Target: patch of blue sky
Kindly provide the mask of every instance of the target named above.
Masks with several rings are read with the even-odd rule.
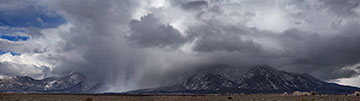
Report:
[[[49,28],[54,28],[66,22],[64,18],[59,14],[54,11],[51,11],[46,7],[39,5],[38,6],[37,0],[6,0],[4,1],[0,1],[0,39],[5,39],[11,41],[25,41],[30,40],[29,31],[27,30],[33,28],[33,27],[42,29]],[[17,53],[12,51],[0,49],[0,55],[8,53],[12,54],[13,56],[20,55],[21,55],[21,53]]]
[[[16,36],[4,35],[0,35],[1,40],[2,39],[6,39],[10,41],[25,41],[29,39],[29,37],[25,36]]]
[[[18,53],[7,51],[0,50],[0,55],[2,55],[8,53],[9,53],[13,56],[20,56],[22,54]]]
[[[26,29],[6,27],[4,28],[0,28],[0,39],[5,39],[11,41],[25,41],[31,38],[27,36],[23,34],[24,35],[20,34],[17,33],[27,33],[27,30]]]
[[[1,10],[0,8],[0,26],[19,27],[29,27],[48,28],[53,28],[65,23],[65,19],[60,15],[53,11],[46,10],[46,7],[42,7],[35,4],[31,4],[24,7],[19,7],[15,9],[5,9]]]

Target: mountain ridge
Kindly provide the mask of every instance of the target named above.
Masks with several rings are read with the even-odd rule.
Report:
[[[10,76],[6,78],[2,79],[0,79],[0,92],[44,92],[71,93],[77,93],[88,92],[92,92],[96,90],[95,88],[89,86],[88,82],[85,76],[80,73],[76,72],[72,72],[70,73],[60,77],[50,77],[39,80],[34,79],[28,76]]]
[[[335,83],[329,83],[320,80],[308,74],[303,74],[293,73],[282,71],[270,66],[265,65],[261,65],[253,66],[253,68],[243,74],[235,73],[241,71],[240,68],[236,68],[226,65],[218,65],[218,67],[213,67],[204,69],[185,79],[181,80],[173,85],[163,87],[146,89],[135,90],[127,93],[280,93],[284,92],[305,91],[315,91],[321,93],[327,94],[340,93],[352,93],[355,91],[360,90],[360,88],[340,85]]]

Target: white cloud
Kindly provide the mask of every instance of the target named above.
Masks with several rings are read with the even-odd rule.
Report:
[[[346,85],[360,87],[360,75],[357,76],[349,78],[342,78],[331,81],[342,85]]]
[[[360,75],[356,75],[358,76],[354,76],[349,78],[342,78],[331,80],[328,82],[332,82],[344,85],[346,85],[360,87]],[[346,66],[341,69],[345,70],[352,70],[358,73],[360,73],[360,63],[356,63],[358,64],[350,65]]]

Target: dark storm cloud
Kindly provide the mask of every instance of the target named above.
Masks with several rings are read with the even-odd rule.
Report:
[[[358,8],[360,5],[360,1],[358,0],[321,0],[325,5],[325,6],[329,7],[329,10],[341,16],[352,16],[357,15],[358,17],[358,14],[354,12],[354,9]]]
[[[339,32],[335,33],[314,33],[298,30],[300,29],[290,29],[283,32],[277,32],[265,31],[243,26],[226,25],[215,18],[208,20],[204,20],[201,17],[197,18],[205,24],[199,24],[191,27],[187,32],[192,39],[197,39],[193,48],[194,51],[203,52],[209,52],[208,54],[209,58],[215,62],[225,64],[229,64],[237,66],[246,66],[262,64],[266,64],[282,68],[282,69],[294,72],[309,73],[319,78],[326,80],[346,77],[351,77],[359,74],[353,70],[344,70],[342,67],[360,62],[360,55],[356,52],[360,51],[359,41],[360,35],[358,27],[360,27],[358,23],[349,23],[339,29]],[[264,39],[269,39],[273,41],[265,41],[263,44],[253,40],[262,40]],[[274,43],[278,45],[276,46],[263,45],[267,43]],[[219,16],[223,16],[223,13],[213,13]],[[217,51],[224,51],[220,53]]]
[[[197,10],[203,8],[207,8],[208,6],[208,2],[206,1],[189,1],[191,2],[187,2],[182,4],[182,8],[188,10]]]
[[[243,10],[239,5],[223,5],[217,2],[177,0],[170,1],[172,7],[160,9],[151,9],[159,12],[145,15],[138,20],[131,19],[137,6],[137,2],[125,1],[120,2],[115,0],[106,2],[100,1],[66,1],[62,0],[52,3],[53,7],[65,12],[64,15],[68,22],[75,26],[70,29],[71,37],[64,37],[67,42],[64,51],[73,51],[77,52],[78,58],[85,59],[80,61],[74,61],[70,59],[63,59],[62,64],[55,68],[53,72],[61,72],[75,70],[84,73],[93,81],[101,81],[109,84],[122,86],[113,86],[118,90],[131,89],[144,87],[150,85],[162,85],[167,81],[177,77],[172,75],[174,71],[188,72],[194,70],[191,66],[196,66],[204,64],[227,64],[246,69],[251,65],[268,64],[289,71],[301,73],[309,73],[321,79],[326,80],[352,76],[358,73],[352,70],[345,70],[341,67],[354,64],[359,63],[359,57],[360,46],[358,46],[360,35],[359,24],[344,23],[344,26],[339,26],[338,31],[330,33],[323,32],[319,33],[309,32],[298,29],[288,29],[284,31],[274,31],[261,29],[254,26],[249,27],[244,24],[256,17],[261,16],[258,12],[263,11]],[[175,16],[174,20],[172,14],[180,13],[178,16],[185,12],[187,16],[194,16],[191,20],[185,19],[185,22],[190,22],[195,24],[182,24],[186,27],[184,33],[178,30],[167,21],[178,21]],[[171,51],[164,51],[163,48],[172,48],[176,50],[183,45],[188,43],[193,43],[193,46],[189,48],[190,53],[179,53]],[[304,15],[313,13],[306,11],[313,9],[309,9],[302,11],[294,8],[294,11],[305,12]],[[206,8],[195,12],[187,9],[199,9],[203,7]],[[234,15],[241,15],[251,14],[251,16],[244,17]],[[179,8],[184,11],[177,11],[171,8]],[[268,23],[254,22],[260,25]],[[142,47],[157,47],[159,48],[140,48]],[[249,5],[243,5],[244,9]],[[300,20],[304,18],[296,16]],[[189,60],[179,62],[182,59]],[[278,26],[275,22],[273,26]],[[132,47],[133,45],[141,47]]]
[[[56,0],[52,1],[45,1],[46,5],[48,5],[50,9],[57,9],[59,13],[63,15],[66,20],[73,27],[70,27],[68,36],[60,36],[64,41],[65,39],[64,46],[56,51],[68,53],[75,53],[68,56],[67,55],[58,57],[56,54],[48,57],[57,61],[61,61],[51,72],[54,74],[65,74],[72,71],[82,72],[91,82],[98,83],[100,82],[105,84],[104,87],[114,87],[113,90],[120,90],[129,89],[129,87],[125,87],[127,83],[131,83],[128,80],[130,75],[134,75],[131,71],[135,69],[133,61],[137,60],[141,62],[140,58],[142,53],[136,53],[139,51],[130,49],[125,46],[125,42],[122,38],[125,34],[125,30],[130,22],[131,18],[136,6],[137,6],[136,1],[128,0],[110,0],[106,1],[98,0]],[[113,86],[116,84],[120,86]]]
[[[286,31],[280,36],[278,36],[286,48],[286,56],[291,58],[292,62],[288,63],[288,65],[293,65],[300,69],[293,69],[304,72],[313,72],[314,75],[323,79],[332,79],[342,77],[350,77],[358,73],[351,70],[342,70],[341,68],[350,64],[355,64],[360,62],[360,56],[357,51],[360,51],[360,47],[355,43],[359,43],[360,41],[358,40],[360,37],[359,29],[354,26],[360,27],[357,23],[356,25],[351,24],[340,32],[335,35],[330,35],[324,36],[316,34],[311,34],[297,30],[290,30]],[[348,28],[353,25],[354,27]]]
[[[233,51],[247,52],[245,51],[251,52],[258,51],[260,47],[261,46],[255,43],[250,39],[242,39],[243,35],[250,33],[240,28],[237,28],[233,26],[229,26],[221,25],[217,23],[210,22],[203,25],[192,28],[188,31],[188,33],[197,39],[193,48],[196,51],[205,52],[222,51],[235,52]]]
[[[51,9],[57,9],[64,17],[71,26],[66,33],[67,36],[63,36],[64,33],[59,34],[61,39],[66,40],[63,47],[55,51],[64,52],[67,54],[58,57],[56,53],[48,58],[61,62],[51,70],[51,74],[65,74],[69,72],[76,71],[82,73],[88,78],[90,82],[104,84],[104,91],[112,91],[117,92],[157,86],[169,79],[164,80],[168,74],[165,68],[175,67],[172,65],[167,65],[175,62],[181,65],[176,67],[182,67],[183,65],[178,62],[183,58],[178,58],[177,53],[171,53],[176,48],[186,42],[186,38],[182,36],[180,32],[169,24],[164,23],[153,15],[146,15],[139,20],[132,19],[134,13],[139,5],[137,1],[129,0],[109,0],[111,1],[93,0],[76,1],[70,0],[50,1],[48,4]],[[169,54],[167,50],[161,50],[166,47],[171,49]],[[141,48],[143,47],[160,47],[158,48]],[[133,47],[134,45],[140,47]],[[173,55],[177,57],[172,57]]]
[[[178,46],[184,43],[187,39],[181,35],[179,31],[168,24],[162,24],[159,19],[157,19],[154,15],[150,14],[149,15],[143,16],[139,21],[137,20],[132,20],[129,25],[130,29],[130,35],[127,37],[130,42],[140,46],[150,47],[153,46],[163,47],[168,46]]]
[[[198,40],[193,50],[205,52],[220,51],[231,51],[229,52],[238,51],[256,51],[259,46],[257,44],[250,40],[242,40],[239,36],[233,35],[206,35],[204,36]]]
[[[345,19],[342,23],[331,31],[316,31],[311,32],[303,30],[301,24],[295,26],[289,25],[290,27],[281,31],[275,31],[270,28],[262,28],[256,25],[266,25],[276,26],[281,25],[280,21],[296,19],[301,20],[318,16],[310,9],[303,9],[312,5],[307,5],[302,8],[297,5],[281,5],[285,8],[290,8],[289,12],[296,15],[288,16],[282,8],[272,9],[262,1],[244,2],[237,4],[233,2],[222,2],[214,0],[205,1],[175,0],[170,1],[170,5],[151,7],[134,0],[43,0],[43,4],[56,11],[65,18],[66,24],[54,31],[34,29],[29,28],[35,35],[44,34],[44,37],[36,38],[34,43],[45,44],[45,49],[38,49],[45,55],[44,61],[55,67],[51,68],[51,74],[65,74],[72,71],[82,72],[92,82],[101,82],[112,91],[123,91],[158,86],[173,82],[183,75],[190,75],[196,70],[214,64],[226,64],[241,68],[245,71],[252,65],[270,65],[284,70],[301,73],[309,73],[324,80],[334,79],[359,75],[355,70],[344,70],[342,67],[359,63],[360,24],[355,21],[351,23]],[[329,11],[348,16],[350,11],[359,3],[346,3],[337,5],[336,1],[323,1],[329,7]],[[23,67],[35,68],[37,66],[21,64],[17,65],[4,62],[0,64],[1,74],[15,74],[20,72],[7,67]],[[16,47],[8,42],[0,41],[0,47],[7,48],[18,48],[25,51],[33,51],[37,49],[22,49],[21,46]],[[328,20],[318,22],[314,20],[307,25],[311,28],[321,25]],[[270,16],[266,16],[267,12],[275,12]],[[274,23],[268,19],[280,20]],[[46,39],[45,35],[49,35],[50,39]],[[265,22],[256,21],[260,19]],[[299,3],[306,2],[300,0]],[[335,15],[325,15],[331,17]],[[315,13],[323,12],[320,10]],[[47,43],[55,43],[47,45]]]
[[[252,35],[261,38],[272,38],[282,45],[282,48],[274,53],[257,43],[250,40],[242,41],[240,37],[244,36],[244,34],[238,34],[242,31],[235,31],[233,32],[226,30],[228,34],[221,34],[225,31],[210,31],[202,29],[197,30],[198,32],[208,33],[201,36],[199,36],[193,49],[200,52],[210,52],[212,59],[217,62],[239,66],[247,66],[261,64],[266,64],[278,67],[292,72],[305,73],[309,73],[321,79],[327,80],[331,79],[352,77],[359,74],[353,70],[345,70],[341,68],[350,64],[355,64],[360,62],[360,56],[358,53],[360,50],[360,46],[356,43],[360,43],[360,36],[359,29],[354,27],[359,27],[359,25],[348,25],[351,26],[355,26],[352,28],[347,28],[343,30],[335,35],[330,35],[324,36],[314,33],[305,32],[294,29],[288,30],[282,33],[276,33],[270,34],[265,32],[254,30],[253,31]],[[231,55],[215,52],[218,51],[223,51],[231,53],[232,52],[236,52]]]

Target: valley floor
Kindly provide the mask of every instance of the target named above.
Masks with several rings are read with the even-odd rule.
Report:
[[[273,94],[271,95],[268,94],[264,95],[260,94],[252,95],[233,95],[227,96],[223,95],[219,96],[215,95],[187,95],[183,96],[179,95],[161,95],[147,96],[123,95],[119,95],[113,94],[115,95],[92,94],[39,94],[19,93],[0,93],[0,101],[360,101],[360,96],[354,96],[334,95],[330,95],[298,96],[288,95],[286,96]]]

